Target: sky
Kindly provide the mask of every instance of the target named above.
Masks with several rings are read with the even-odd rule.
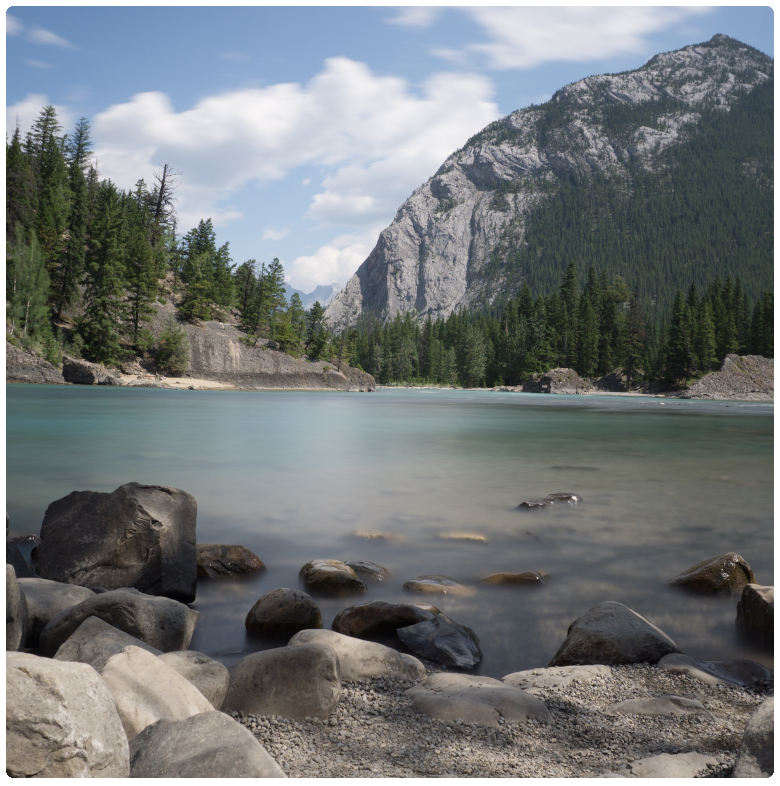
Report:
[[[175,173],[178,233],[182,235],[204,218],[212,218],[219,246],[228,241],[233,262],[282,260],[290,284],[306,293],[319,284],[344,284],[368,255],[404,200],[437,170],[444,160],[487,124],[515,110],[548,100],[558,88],[592,74],[620,72],[640,67],[654,55],[725,33],[773,56],[774,12],[771,6],[365,6],[92,6],[85,4],[50,7],[23,4],[6,7],[6,134],[28,129],[44,105],[54,105],[64,133],[70,133],[81,116],[89,120],[98,172],[126,190],[142,178],[149,184],[166,163]]]

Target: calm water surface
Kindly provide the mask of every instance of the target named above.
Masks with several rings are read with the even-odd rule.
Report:
[[[476,630],[485,655],[480,672],[494,676],[547,663],[557,650],[571,621],[597,602],[614,599],[632,607],[667,632],[685,652],[713,659],[750,656],[769,664],[767,658],[742,647],[734,635],[735,599],[694,597],[666,587],[667,580],[701,559],[734,550],[749,560],[759,583],[773,584],[773,406],[738,402],[702,402],[620,397],[577,397],[466,391],[382,390],[374,394],[185,391],[9,385],[7,389],[7,507],[13,534],[39,530],[47,504],[75,490],[110,491],[128,481],[166,485],[187,490],[198,499],[198,541],[244,544],[268,564],[266,573],[240,581],[200,582],[195,605],[202,614],[191,646],[229,663],[267,644],[245,635],[243,618],[258,597],[276,586],[298,587],[297,571],[308,560],[320,557],[373,560],[387,566],[394,576],[353,600],[318,599],[327,628],[340,608],[363,600],[421,601],[400,588],[404,581],[424,573],[441,573],[477,587],[474,597],[433,600],[445,613]],[[551,578],[542,588],[479,587],[479,578],[496,571],[545,570]],[[559,490],[583,496],[583,505],[530,512],[515,509],[519,501]],[[442,541],[440,532],[473,531],[487,536],[487,544]],[[397,536],[397,542],[361,540],[354,532],[373,529]]]

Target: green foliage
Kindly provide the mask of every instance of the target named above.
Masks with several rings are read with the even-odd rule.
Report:
[[[328,336],[324,314],[324,307],[316,300],[306,314],[305,351],[310,360],[319,360],[323,357],[328,341]]]
[[[160,334],[156,344],[153,349],[153,356],[155,364],[159,371],[168,376],[181,376],[186,371],[189,360],[189,343],[185,331],[177,324],[175,319],[171,317]]]

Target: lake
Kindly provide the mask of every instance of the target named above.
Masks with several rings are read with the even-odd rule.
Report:
[[[195,606],[202,614],[191,646],[229,664],[265,644],[245,635],[243,620],[256,599],[274,587],[299,587],[297,573],[304,563],[318,557],[377,561],[390,569],[393,577],[354,599],[318,599],[326,628],[341,608],[368,600],[430,602],[477,633],[485,656],[479,672],[493,676],[547,664],[565,637],[568,625],[592,605],[608,599],[623,602],[666,631],[687,653],[711,659],[751,657],[771,666],[771,658],[743,647],[734,632],[736,598],[693,596],[667,586],[668,580],[702,559],[737,550],[751,565],[760,584],[773,584],[773,405],[608,396],[559,396],[479,391],[382,389],[375,393],[177,391],[145,389],[7,385],[7,509],[13,534],[39,531],[47,504],[75,490],[110,491],[127,481],[174,486],[190,492],[198,501],[198,541],[243,544],[261,557],[268,570],[240,581],[200,581]],[[402,582],[425,573],[445,574],[478,589],[471,598],[424,597],[404,592]],[[478,584],[487,573],[541,570],[551,577],[542,587],[495,587]],[[574,492],[584,503],[532,511],[517,510],[518,502],[555,492]],[[487,543],[442,540],[442,532],[466,531],[485,535]],[[360,529],[395,535],[396,541],[364,540],[354,535]]]

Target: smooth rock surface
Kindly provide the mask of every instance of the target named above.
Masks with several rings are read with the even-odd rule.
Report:
[[[362,560],[356,561],[346,561],[345,564],[354,570],[356,574],[361,580],[365,581],[384,582],[392,575],[387,567],[374,562]]]
[[[262,715],[280,715],[286,718],[301,719],[308,717],[326,718],[336,705],[341,694],[341,681],[338,657],[331,647],[319,644],[308,644],[294,647],[281,647],[254,653],[242,659],[230,668],[230,685],[223,706],[224,711],[232,711]]]
[[[407,581],[403,584],[403,589],[414,593],[430,595],[449,595],[459,597],[469,597],[475,594],[475,589],[461,584],[449,576],[431,574],[419,576],[415,579]]]
[[[26,637],[28,616],[25,596],[17,581],[14,567],[6,563],[6,650],[18,650],[23,646]]]
[[[772,696],[763,702],[750,718],[746,726],[738,758],[733,775],[737,778],[747,778],[770,777],[774,772],[774,701]]]
[[[418,605],[390,603],[383,601],[373,601],[345,608],[336,615],[331,626],[334,631],[359,638],[369,638],[393,633],[399,628],[411,625],[433,617],[439,611],[435,607],[425,604]]]
[[[477,637],[473,630],[454,621],[444,614],[438,613],[431,618],[412,625],[397,629],[396,634],[402,643],[412,654],[445,666],[463,669],[472,669],[482,661],[482,654]]]
[[[129,773],[129,754],[127,740],[111,694],[95,670],[86,664],[61,662],[25,653],[8,653],[6,657],[6,772],[12,777],[126,777]]]
[[[491,574],[482,579],[482,583],[490,585],[523,586],[541,586],[549,577],[538,571],[524,571],[519,573],[508,573],[506,572]]]
[[[213,707],[194,685],[175,670],[162,662],[153,654],[134,646],[130,646],[121,652],[111,657],[103,668],[102,677],[113,697],[128,739],[132,739],[144,729],[160,720],[181,720],[199,713],[213,711]]]
[[[197,577],[215,579],[225,577],[231,577],[254,574],[265,569],[265,565],[259,557],[247,548],[241,545],[203,544],[198,543],[196,547],[197,561]]]
[[[6,382],[20,382],[34,384],[64,384],[65,381],[60,370],[44,359],[25,351],[6,341]]]
[[[287,638],[300,630],[323,627],[321,612],[315,601],[306,593],[295,589],[285,588],[276,588],[259,598],[247,614],[245,621],[246,630],[253,635]]]
[[[773,677],[772,672],[762,665],[754,661],[745,659],[728,661],[708,661],[691,657],[682,653],[671,653],[658,661],[658,666],[665,670],[687,674],[709,685],[728,683],[752,689],[765,689],[773,685]]]
[[[664,715],[673,715],[706,714],[707,710],[699,700],[670,695],[655,697],[630,699],[611,705],[604,710],[608,714]]]
[[[692,566],[671,580],[670,584],[680,587],[694,593],[709,594],[740,594],[746,584],[755,582],[753,571],[743,557],[735,552],[730,552],[724,555],[707,559]]]
[[[326,645],[333,649],[339,660],[341,679],[345,681],[358,681],[376,677],[388,677],[398,679],[411,680],[422,679],[425,675],[425,667],[417,658],[380,644],[348,636],[329,630],[303,630],[293,636],[288,645],[293,647],[314,643]]]
[[[649,778],[678,778],[678,779],[699,777],[707,772],[708,765],[717,766],[717,758],[696,752],[687,752],[674,754],[664,753],[638,760],[631,763],[624,775],[628,777]]]
[[[25,558],[17,544],[7,538],[6,543],[6,562],[14,567],[18,579],[25,577],[33,577],[35,574],[31,566]]]
[[[327,595],[337,595],[366,592],[366,586],[354,570],[342,561],[329,559],[315,559],[304,565],[299,572],[300,577],[307,589],[311,592]]]
[[[220,709],[227,693],[229,682],[229,672],[225,665],[200,652],[191,650],[185,650],[159,654],[157,658],[193,684],[203,695],[216,710]]]
[[[224,713],[214,711],[201,713],[179,721],[161,721],[147,728],[133,739],[130,745],[131,778],[284,778],[284,773],[263,747],[248,730]]]
[[[737,605],[737,612],[736,623],[738,628],[748,639],[757,643],[770,650],[774,643],[774,622],[773,618],[774,602],[774,586],[766,586],[750,583],[743,588],[741,597]]]
[[[133,587],[149,594],[167,596],[185,602],[193,602],[196,589],[196,500],[185,491],[167,487],[127,483],[110,493],[77,490],[48,506],[41,529],[41,541],[36,550],[36,566],[42,577],[89,587],[95,586],[110,589]]]
[[[28,616],[29,621],[27,639],[27,646],[36,647],[41,632],[47,623],[61,612],[76,605],[93,596],[94,592],[86,587],[40,578],[22,578],[18,580],[27,600]]]
[[[612,673],[609,666],[597,664],[593,665],[579,665],[539,668],[515,672],[502,677],[503,682],[520,688],[535,695],[551,689],[563,690],[572,685],[598,683],[602,683],[610,678]]]

